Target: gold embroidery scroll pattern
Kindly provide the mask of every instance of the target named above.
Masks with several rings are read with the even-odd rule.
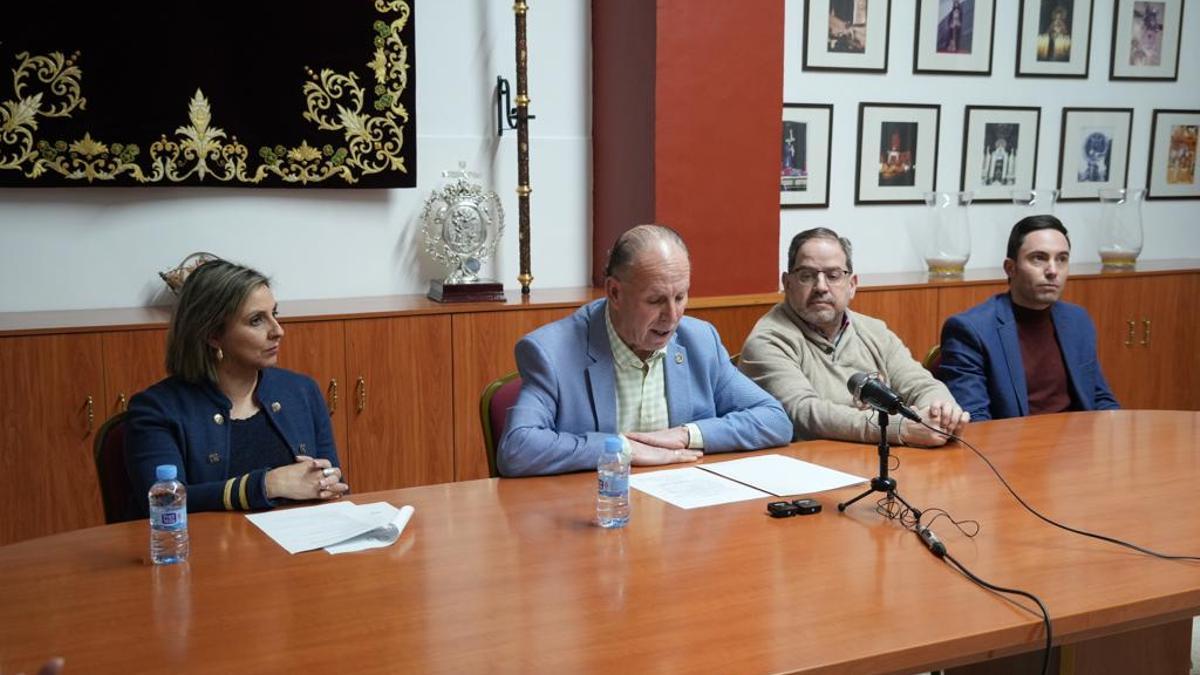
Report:
[[[347,145],[343,155],[335,154],[331,161],[342,162],[366,175],[388,170],[407,172],[401,152],[404,144],[403,125],[409,121],[409,113],[400,102],[400,94],[406,87],[409,66],[407,48],[398,37],[411,16],[407,3],[376,1],[377,11],[398,11],[400,15],[390,23],[378,19],[373,26],[375,32],[373,57],[367,64],[374,80],[372,108],[376,114],[364,111],[365,92],[356,73],[343,74],[324,69],[318,73],[308,70],[310,81],[303,86],[308,109],[303,116],[322,130],[342,132]]]
[[[315,123],[320,130],[342,132],[346,147],[310,145],[306,138],[293,148],[279,144],[258,150],[262,163],[250,171],[248,148],[214,124],[211,106],[199,88],[188,103],[188,124],[175,129],[176,139],[163,135],[149,147],[150,167],[148,174],[136,161],[141,149],[135,144],[107,143],[92,138],[89,132],[75,142],[36,140],[37,117],[67,117],[86,106],[80,83],[83,74],[77,65],[78,53],[66,59],[58,52],[43,56],[17,55],[20,62],[14,73],[15,100],[0,102],[0,169],[22,170],[32,179],[50,169],[69,179],[112,180],[126,173],[141,183],[180,182],[190,179],[259,184],[270,174],[290,183],[314,183],[337,177],[352,185],[359,176],[390,170],[408,172],[401,152],[404,146],[403,132],[410,115],[399,99],[408,81],[408,51],[399,36],[411,16],[409,5],[402,0],[375,0],[375,9],[382,14],[399,13],[391,22],[374,21],[373,58],[366,63],[375,81],[374,114],[363,112],[365,95],[356,73],[340,74],[323,68],[319,75],[308,69],[310,80],[303,86],[308,108],[302,117]],[[46,91],[30,91],[32,75]]]

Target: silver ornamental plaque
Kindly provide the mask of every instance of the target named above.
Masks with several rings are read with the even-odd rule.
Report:
[[[460,161],[458,171],[445,171],[442,176],[453,180],[432,193],[426,201],[421,215],[426,253],[446,266],[448,274],[440,283],[444,287],[467,285],[492,285],[497,283],[479,279],[478,274],[484,262],[493,255],[504,228],[502,204],[495,193],[469,181],[479,175],[467,171],[464,163]]]

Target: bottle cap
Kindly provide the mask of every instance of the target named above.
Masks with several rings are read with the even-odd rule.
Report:
[[[158,481],[162,481],[175,480],[177,476],[177,467],[172,464],[165,464],[156,466],[155,474]]]
[[[607,452],[618,453],[622,452],[623,448],[622,439],[618,436],[610,435],[605,438],[604,445],[604,450]]]

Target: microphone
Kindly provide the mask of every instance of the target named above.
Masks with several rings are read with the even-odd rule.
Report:
[[[906,406],[898,394],[880,380],[877,373],[860,373],[851,376],[847,383],[848,389],[855,399],[879,411],[894,415],[899,414],[917,423],[922,423],[920,416],[910,408]]]

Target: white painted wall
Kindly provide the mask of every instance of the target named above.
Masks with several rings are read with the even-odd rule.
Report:
[[[442,182],[441,173],[465,159],[502,198],[507,225],[496,259],[483,271],[515,288],[518,271],[515,132],[495,138],[494,82],[502,74],[515,86],[514,25],[511,3],[482,0],[416,1],[416,47],[418,188],[405,190],[303,190],[202,188],[82,188],[0,190],[0,312],[132,306],[162,303],[164,288],[155,272],[172,267],[191,251],[206,250],[256,267],[273,277],[278,298],[289,299],[424,293],[429,279],[444,272],[425,258],[418,216],[425,197]],[[538,118],[531,123],[532,255],[535,288],[587,285],[590,265],[590,8],[585,0],[534,3],[528,17],[531,110]],[[0,79],[0,101],[11,86]]]
[[[1185,13],[1178,82],[1109,82],[1108,77],[1112,32],[1113,0],[1094,0],[1089,77],[1085,80],[1014,78],[1018,1],[997,0],[992,76],[912,75],[915,9],[913,0],[891,0],[888,75],[807,72],[802,70],[803,0],[786,0],[784,101],[798,103],[832,103],[834,107],[830,209],[793,209],[780,212],[780,270],[786,265],[787,244],[798,231],[817,226],[832,227],[855,244],[855,266],[862,273],[924,270],[923,252],[926,239],[926,217],[924,205],[853,205],[858,105],[859,101],[904,102],[942,105],[936,190],[958,190],[965,105],[1038,106],[1042,107],[1037,164],[1037,187],[1056,187],[1062,107],[1134,107],[1128,186],[1145,187],[1152,109],[1200,109],[1200,8],[1188,6]],[[1145,235],[1142,259],[1200,258],[1200,201],[1147,201],[1143,211]],[[971,205],[972,255],[967,267],[1000,267],[1008,234],[1015,219],[1012,205],[989,203]],[[1055,212],[1071,231],[1074,261],[1098,262],[1095,231],[1100,208],[1096,202],[1060,203]]]
[[[413,190],[330,190],[89,188],[0,190],[0,311],[134,306],[161,302],[163,291],[156,274],[194,250],[207,250],[256,266],[274,277],[277,295],[285,299],[424,293],[428,278],[442,273],[422,257],[418,216],[423,199],[441,182],[440,172],[465,158],[502,197],[509,224],[495,262],[484,271],[513,288],[517,276],[515,134],[497,140],[492,129],[494,76],[514,77],[511,4],[474,0],[417,2],[418,188]],[[1178,83],[1114,83],[1107,80],[1113,0],[1096,0],[1089,80],[1019,80],[1013,77],[1016,2],[998,0],[992,77],[911,76],[913,12],[912,0],[892,0],[889,75],[808,73],[801,70],[802,0],[787,0],[784,100],[835,104],[833,176],[830,209],[781,211],[781,269],[788,241],[799,230],[819,225],[834,227],[855,241],[858,270],[879,272],[923,269],[923,206],[853,206],[853,181],[857,107],[859,100],[940,103],[942,107],[938,189],[957,189],[965,104],[1036,105],[1043,107],[1038,164],[1039,186],[1052,186],[1056,176],[1060,111],[1063,106],[1135,107],[1130,185],[1144,184],[1152,108],[1200,109],[1200,11],[1187,11]],[[533,256],[534,288],[587,285],[590,261],[590,12],[587,0],[535,2],[529,14],[532,113]],[[1200,257],[1200,202],[1147,202],[1145,258]],[[973,267],[998,267],[1012,214],[1005,206],[986,204],[973,207]],[[1057,211],[1072,231],[1077,261],[1097,261],[1092,231],[1098,211],[1096,204],[1065,204]]]

